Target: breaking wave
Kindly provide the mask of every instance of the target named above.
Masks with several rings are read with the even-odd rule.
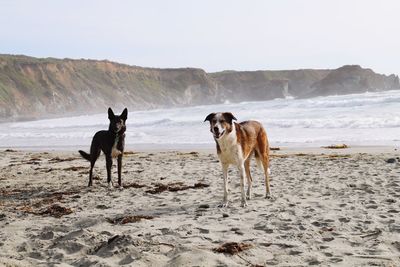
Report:
[[[312,143],[316,144],[340,141],[347,142],[367,142],[375,144],[394,144],[400,139],[400,90],[390,91],[336,96],[320,97],[309,99],[280,99],[258,102],[228,103],[217,105],[208,105],[192,107],[130,112],[128,116],[127,127],[127,144],[212,144],[213,140],[209,132],[209,125],[203,120],[209,113],[219,111],[232,111],[240,121],[252,119],[261,121],[267,130],[271,143]],[[102,114],[23,122],[0,124],[0,141],[3,147],[34,146],[54,146],[58,145],[67,146],[90,145],[90,140],[94,133],[99,130],[107,129],[108,125],[107,111]]]

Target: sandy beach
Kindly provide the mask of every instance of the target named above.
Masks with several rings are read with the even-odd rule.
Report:
[[[218,208],[222,195],[222,172],[215,151],[199,151],[129,152],[124,156],[123,177],[124,189],[107,188],[104,155],[96,164],[94,186],[87,188],[89,163],[82,159],[77,152],[45,152],[4,150],[0,151],[0,266],[7,266],[309,266],[400,266],[400,173],[399,152],[391,147],[330,150],[319,148],[274,151],[271,161],[271,183],[274,200],[265,199],[264,182],[260,171],[253,163],[254,195],[247,208],[240,208],[240,193],[238,172],[232,167],[230,173],[230,207]],[[114,164],[113,179],[116,183],[116,169]],[[231,245],[226,251],[227,242]]]

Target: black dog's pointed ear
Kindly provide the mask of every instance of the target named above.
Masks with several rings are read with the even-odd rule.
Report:
[[[204,122],[207,121],[211,121],[212,119],[215,115],[215,113],[211,113],[205,118]]]
[[[236,120],[235,121],[237,120],[235,116],[230,112],[224,112],[223,115],[227,122],[228,121],[230,123],[232,123],[232,120]]]
[[[125,108],[120,116],[124,121],[127,120],[128,111],[127,108]]]
[[[114,113],[110,107],[108,110],[108,117],[110,120],[114,118],[115,117]]]

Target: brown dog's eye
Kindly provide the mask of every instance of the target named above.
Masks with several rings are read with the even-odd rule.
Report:
[[[223,120],[220,120],[220,123],[225,123],[227,121]]]
[[[216,123],[216,119],[214,119],[213,118],[212,123]]]

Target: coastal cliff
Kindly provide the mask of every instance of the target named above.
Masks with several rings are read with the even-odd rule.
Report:
[[[310,69],[275,71],[227,71],[215,73],[206,73],[203,69],[189,68],[168,69],[146,68],[107,61],[46,58],[42,59],[24,56],[0,55],[0,121],[6,121],[45,118],[103,112],[110,106],[118,110],[127,107],[132,110],[212,104],[227,102],[256,101],[287,97],[310,97],[337,94],[359,93],[369,91],[400,89],[399,78],[395,75],[388,76],[374,73],[371,69],[364,69],[359,66],[345,66],[335,70],[314,70]]]
[[[388,76],[376,73],[370,69],[364,69],[358,65],[347,65],[332,71],[323,79],[314,83],[311,87],[313,90],[303,96],[307,97],[336,95],[356,93],[362,93],[367,91],[372,92],[395,89],[399,89],[399,77],[393,74]]]

